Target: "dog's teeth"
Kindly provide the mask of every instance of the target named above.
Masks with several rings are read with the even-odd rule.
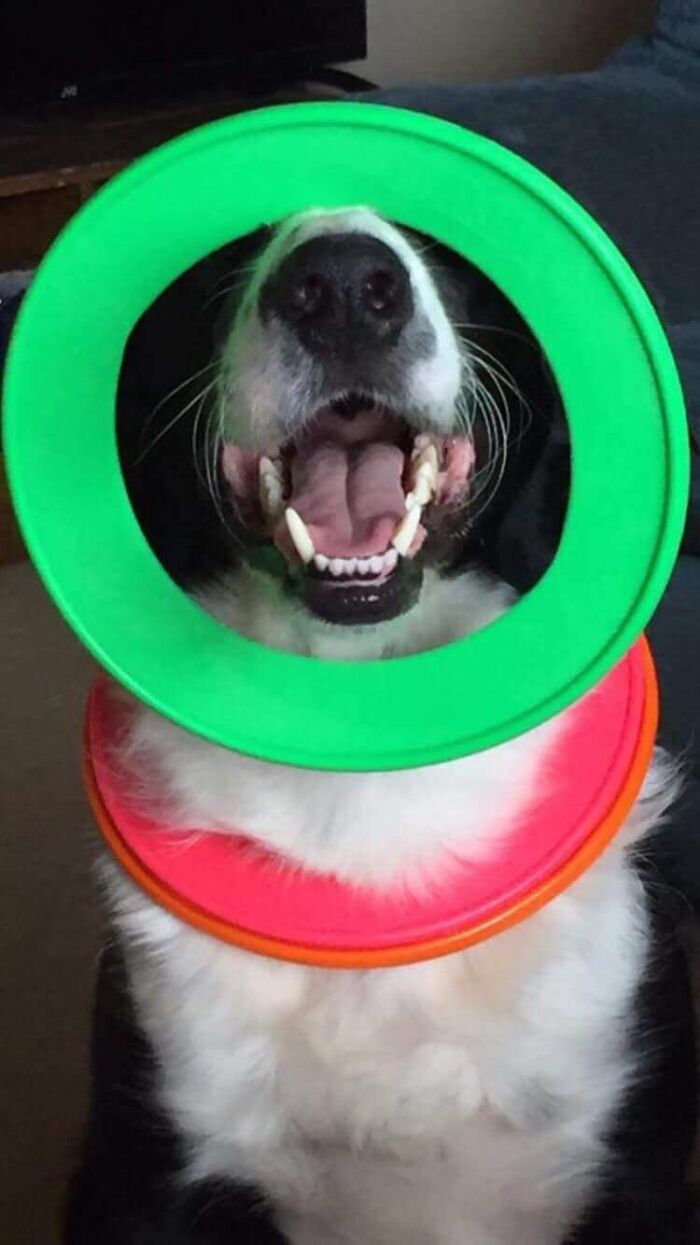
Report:
[[[415,474],[415,481],[413,489],[406,495],[405,500],[406,511],[410,511],[414,505],[425,506],[432,498],[437,488],[439,472],[439,458],[437,448],[428,437],[420,436],[416,441],[412,457]]]
[[[342,558],[338,557],[330,559],[326,555],[314,554],[314,563],[319,570],[327,571],[334,577],[371,574],[375,575],[393,570],[398,560],[398,552],[394,547],[382,555],[374,555],[368,558]]]
[[[259,495],[262,508],[265,515],[274,519],[278,516],[282,508],[283,496],[281,480],[275,463],[263,454],[259,461]]]
[[[436,489],[437,481],[420,474],[414,490],[414,498],[417,503],[422,506],[426,505],[433,497]]]
[[[421,450],[415,461],[418,476],[422,476],[426,478],[431,482],[436,483],[438,475],[439,467],[438,453],[434,444],[431,443]]]
[[[261,486],[261,500],[265,513],[275,519],[282,507],[283,501],[282,492],[278,485],[274,485],[267,481]]]
[[[285,512],[285,517],[290,536],[299,555],[303,562],[307,564],[314,558],[315,550],[312,539],[302,518],[293,508],[288,507]]]
[[[431,479],[428,473],[432,473],[432,468],[427,466],[419,474],[413,490],[406,495],[405,500],[405,505],[407,512],[416,504],[424,506],[433,499],[436,488],[436,480]]]
[[[414,503],[398,526],[391,540],[393,547],[401,555],[406,556],[415,537],[420,522],[422,509],[418,503]]]
[[[281,490],[281,480],[278,466],[271,459],[264,455],[260,457],[258,469],[260,481],[276,487]]]
[[[336,577],[343,575],[352,575],[361,570],[361,560],[354,558],[335,558],[327,562],[327,567],[331,574]]]
[[[260,500],[263,511],[266,517],[273,520],[277,518],[283,506],[283,499],[281,491],[277,486],[273,486],[266,482],[261,484],[260,493]]]
[[[432,443],[429,434],[420,434],[415,437],[412,455],[414,457]]]

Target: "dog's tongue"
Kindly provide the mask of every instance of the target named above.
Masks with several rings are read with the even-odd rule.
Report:
[[[364,557],[384,553],[398,524],[406,512],[403,488],[404,452],[389,439],[393,430],[385,414],[371,410],[360,413],[350,421],[330,413],[317,422],[312,435],[299,445],[290,463],[291,487],[289,503],[304,520],[317,552],[330,557]],[[282,540],[286,549],[285,532],[280,531]]]
[[[361,557],[384,552],[405,510],[402,482],[404,455],[396,445],[379,442],[358,445],[322,444],[295,455],[291,465],[292,485],[290,503],[305,521],[317,551],[331,557]]]

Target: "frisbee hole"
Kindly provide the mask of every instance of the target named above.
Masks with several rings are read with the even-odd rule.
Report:
[[[124,351],[117,406],[117,435],[126,488],[141,529],[164,569],[183,590],[195,595],[247,555],[248,535],[234,508],[220,470],[216,445],[219,357],[236,312],[254,274],[258,254],[270,237],[269,231],[262,230],[208,256],[167,287],[135,325]],[[470,373],[459,402],[477,451],[468,507],[456,518],[465,540],[444,542],[451,570],[475,561],[507,581],[520,595],[529,591],[545,573],[556,554],[569,498],[569,441],[562,400],[540,344],[508,298],[474,266],[424,235],[412,234],[412,245],[432,274]],[[271,546],[256,549],[257,563],[282,572],[285,563]]]

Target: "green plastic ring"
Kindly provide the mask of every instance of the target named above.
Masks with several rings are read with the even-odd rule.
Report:
[[[607,672],[644,628],[670,576],[682,529],[688,486],[687,431],[681,393],[670,349],[647,295],[616,247],[583,209],[546,176],[504,148],[449,123],[372,104],[332,103],[275,108],[207,125],[153,152],[111,182],[70,223],[45,259],[23,306],[13,338],[6,378],[6,450],[14,499],[31,554],[58,606],[96,658],[138,697],[184,727],[228,747],[279,762],[326,769],[391,769],[444,761],[502,742],[543,721],[579,697]],[[331,208],[366,203],[387,217],[426,232],[473,261],[502,288],[527,320],[545,350],[563,396],[573,444],[573,482],[563,538],[553,563],[538,585],[505,617],[477,634],[434,651],[384,662],[334,663],[283,654],[242,638],[209,618],[180,591],[161,568],[139,529],[125,492],[114,437],[115,392],[126,338],[140,315],[166,286],[201,257],[237,237],[310,206]]]

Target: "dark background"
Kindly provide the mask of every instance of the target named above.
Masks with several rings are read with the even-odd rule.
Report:
[[[50,97],[75,84],[80,95],[118,80],[136,85],[159,78],[170,82],[206,72],[209,84],[217,77],[231,85],[259,84],[261,75],[272,78],[328,63],[361,58],[365,53],[365,0],[197,0],[196,4],[157,0],[98,0],[91,4],[73,0],[50,3],[18,0],[0,5],[0,98]]]

